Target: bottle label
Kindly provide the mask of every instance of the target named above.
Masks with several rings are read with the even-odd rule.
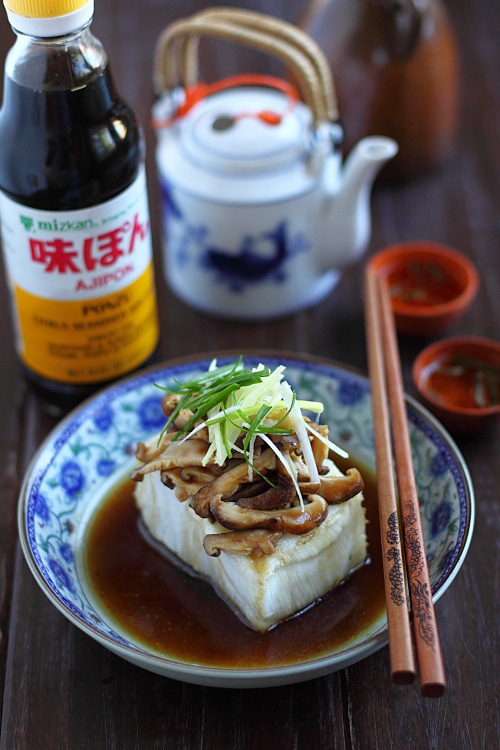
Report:
[[[70,211],[40,211],[15,202],[0,191],[0,209],[3,249],[8,281],[12,294],[17,348],[20,357],[28,368],[45,378],[70,384],[99,382],[113,379],[133,370],[148,358],[156,346],[159,335],[145,175],[143,169],[131,186],[110,201],[92,207]]]

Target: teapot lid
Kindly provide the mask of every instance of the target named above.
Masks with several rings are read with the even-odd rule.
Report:
[[[248,173],[281,167],[301,157],[309,148],[311,117],[309,108],[299,101],[292,101],[282,92],[264,88],[245,87],[220,92],[202,100],[179,121],[180,142],[187,156],[205,166],[217,170]]]

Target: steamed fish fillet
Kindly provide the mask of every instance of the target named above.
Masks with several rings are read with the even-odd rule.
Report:
[[[367,555],[366,522],[362,492],[340,505],[329,505],[327,516],[321,525],[302,535],[283,534],[274,553],[256,558],[222,552],[219,557],[211,557],[204,551],[203,540],[206,535],[228,531],[219,524],[198,516],[189,505],[189,500],[180,502],[173,491],[162,484],[159,470],[145,475],[143,480],[135,488],[136,501],[146,528],[153,537],[194,571],[211,583],[219,594],[231,605],[247,624],[256,630],[265,632],[281,621],[302,610],[341,582],[358,566],[365,561]],[[340,474],[333,462],[330,471]]]

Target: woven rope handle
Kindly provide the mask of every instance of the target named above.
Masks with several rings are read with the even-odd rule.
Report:
[[[190,87],[198,82],[198,47],[201,36],[208,36],[233,41],[268,53],[281,59],[294,75],[297,81],[302,97],[311,109],[315,126],[325,121],[337,119],[338,115],[334,88],[329,65],[322,51],[310,37],[289,23],[258,13],[228,8],[210,8],[186,19],[172,23],[162,32],[155,47],[154,66],[154,84],[157,95],[181,85]]]
[[[338,114],[333,80],[330,67],[326,57],[321,49],[309,35],[295,26],[268,15],[247,10],[221,7],[222,8],[210,8],[198,13],[197,17],[209,18],[240,25],[241,27],[266,32],[299,50],[307,57],[315,70],[319,92],[324,98],[323,106],[328,118],[333,121],[337,119]],[[198,64],[197,48],[192,52],[193,60],[186,60],[186,65]],[[190,55],[189,46],[186,50],[186,55]],[[197,45],[197,39],[192,40]]]

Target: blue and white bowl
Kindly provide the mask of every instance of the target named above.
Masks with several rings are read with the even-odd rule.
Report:
[[[82,544],[86,527],[96,507],[122,479],[128,476],[135,464],[135,443],[146,440],[163,428],[165,420],[161,407],[162,391],[155,385],[187,380],[206,370],[212,357],[176,361],[145,370],[102,391],[66,417],[45,440],[33,460],[22,485],[18,511],[19,532],[24,555],[35,578],[49,599],[68,619],[101,644],[127,660],[150,671],[190,683],[226,687],[258,687],[292,683],[327,674],[363,659],[388,643],[385,615],[357,635],[347,648],[342,648],[310,661],[266,668],[228,669],[181,662],[148,649],[132,639],[98,607],[82,572]],[[456,445],[436,420],[416,401],[406,398],[419,501],[434,602],[445,592],[461,567],[470,544],[474,520],[474,494],[468,470]],[[275,353],[244,356],[246,366],[285,364],[286,378],[302,399],[321,400],[326,408],[321,420],[328,424],[332,438],[368,466],[374,466],[374,454],[370,386],[366,377],[327,360]],[[236,359],[236,353],[218,356],[219,364]]]

